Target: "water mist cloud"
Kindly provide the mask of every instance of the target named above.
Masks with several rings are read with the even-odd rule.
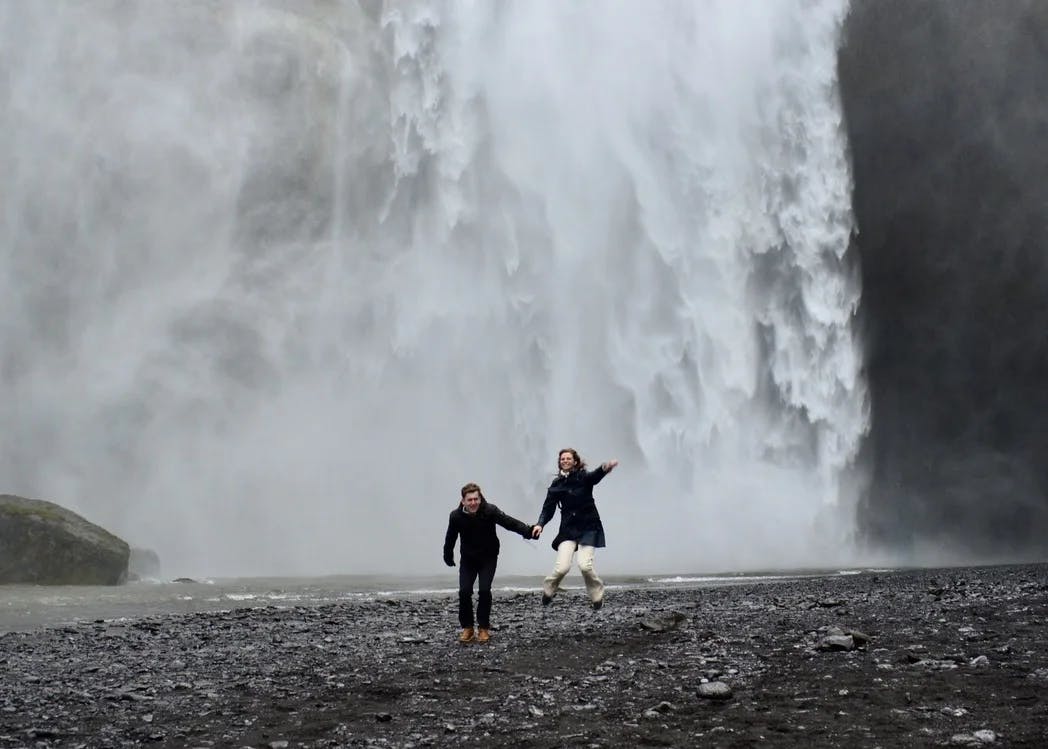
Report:
[[[860,287],[848,260],[850,181],[836,92],[835,53],[844,4],[828,3],[666,3],[642,10],[625,3],[588,9],[541,2],[491,5],[218,3],[8,5],[2,14],[3,126],[12,136],[0,154],[9,175],[0,261],[4,403],[0,463],[5,489],[61,501],[160,553],[169,567],[192,574],[430,571],[458,486],[475,479],[501,508],[529,522],[536,516],[558,447],[576,445],[592,462],[618,455],[624,466],[598,492],[611,542],[604,570],[683,570],[842,562],[850,558],[855,458],[867,426],[866,395],[852,322]],[[526,545],[507,543],[502,568],[516,572],[546,567]]]

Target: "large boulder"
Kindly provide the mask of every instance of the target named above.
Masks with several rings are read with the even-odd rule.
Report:
[[[122,583],[126,579],[130,549],[126,542],[73,512],[51,502],[0,494],[0,584],[16,583],[56,585],[113,585]]]

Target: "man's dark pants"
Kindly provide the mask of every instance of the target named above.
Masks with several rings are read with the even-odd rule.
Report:
[[[497,557],[478,559],[464,557],[459,560],[459,621],[463,628],[473,627],[475,622],[472,601],[472,593],[474,585],[479,580],[478,602],[476,613],[476,625],[487,630],[490,626],[490,615],[492,603],[491,588],[497,565]]]

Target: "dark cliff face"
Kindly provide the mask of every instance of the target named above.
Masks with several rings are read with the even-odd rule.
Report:
[[[0,584],[67,585],[115,585],[126,581],[130,549],[127,543],[72,511],[50,502],[0,493]]]
[[[854,167],[857,241],[863,280],[862,314],[874,419],[866,456],[874,472],[870,492],[860,511],[860,525],[871,540],[906,550],[930,544],[973,559],[1043,556],[1048,552],[1048,3],[1032,0],[995,3],[978,0],[853,0],[839,61],[843,102]]]

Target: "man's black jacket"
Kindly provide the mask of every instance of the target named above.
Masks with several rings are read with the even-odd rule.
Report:
[[[526,539],[531,537],[531,527],[523,522],[507,515],[491,503],[483,501],[474,515],[467,514],[461,506],[451,512],[444,545],[444,560],[447,565],[453,565],[453,551],[456,539],[460,538],[460,556],[474,561],[498,557],[500,546],[495,528],[496,524],[520,534]]]

